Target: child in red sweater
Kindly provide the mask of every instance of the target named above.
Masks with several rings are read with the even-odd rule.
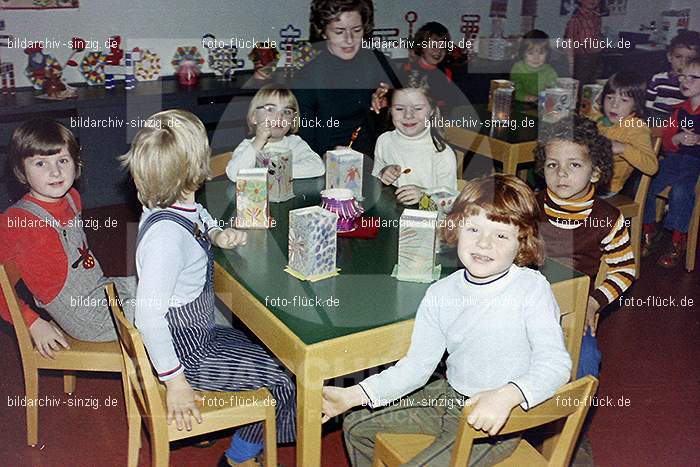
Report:
[[[13,132],[9,146],[9,163],[15,178],[28,188],[28,192],[2,215],[0,226],[0,262],[15,262],[23,280],[39,307],[44,308],[57,324],[44,320],[25,303],[21,305],[23,315],[37,349],[42,356],[52,358],[61,347],[69,348],[63,332],[77,339],[89,341],[108,341],[117,339],[102,287],[109,281],[115,281],[128,317],[133,321],[136,277],[106,278],[88,246],[83,226],[80,195],[72,186],[82,169],[78,145],[71,131],[54,120],[42,118],[25,122]],[[7,321],[11,320],[4,296],[0,294],[0,316]]]

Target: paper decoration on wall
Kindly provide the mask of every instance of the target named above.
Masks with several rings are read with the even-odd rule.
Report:
[[[124,77],[126,90],[131,90],[136,87],[135,68],[136,63],[141,59],[141,54],[138,48],[125,52],[121,47],[121,36],[113,36],[108,38],[109,48],[109,52],[106,56],[104,62],[105,84],[105,89],[113,89],[116,87],[115,78],[119,76]]]
[[[404,18],[405,20],[408,24],[408,39],[413,39],[414,33],[413,28],[418,18],[417,12],[413,11],[409,11],[405,14]]]
[[[326,170],[326,189],[337,188],[345,188],[350,189],[357,200],[362,200],[363,154],[348,148],[333,150],[325,152]]]
[[[478,38],[480,30],[480,15],[476,14],[463,14],[461,17],[461,25],[460,30],[463,34],[465,44],[470,45],[470,47],[465,47],[463,54],[466,54],[467,61],[471,61],[476,55],[478,48]]]
[[[270,78],[275,69],[280,57],[279,51],[275,48],[264,46],[263,42],[258,42],[248,56],[253,63],[255,72],[254,73],[254,78],[258,80],[265,80]]]
[[[284,202],[294,197],[293,186],[293,161],[291,151],[279,152],[261,151],[256,154],[256,167],[266,168],[268,173],[267,181],[269,202]]]
[[[24,49],[24,53],[28,55],[28,61],[27,66],[25,69],[25,75],[32,84],[35,90],[42,90],[47,71],[52,69],[51,73],[59,72],[61,71],[61,67],[58,61],[50,53],[44,53],[40,47],[29,47]]]
[[[208,51],[208,62],[209,66],[214,72],[217,77],[224,80],[232,80],[235,71],[242,68],[246,62],[242,59],[237,59],[238,47],[227,45],[215,47],[212,46],[217,43],[214,35],[210,34],[205,34],[202,38],[202,44]]]
[[[267,169],[263,168],[255,168],[253,169],[241,169],[238,174],[236,185],[236,213],[235,226],[238,228],[249,229],[264,229],[269,228],[267,174]]]
[[[105,80],[104,64],[105,60],[105,55],[98,51],[92,51],[94,52],[89,52],[84,55],[79,68],[82,75],[88,85],[100,85],[104,84]]]
[[[79,8],[79,0],[0,0],[0,7],[7,10],[14,9],[56,9],[75,8]]]
[[[317,53],[316,49],[314,49],[310,42],[306,40],[299,40],[294,44],[292,58],[292,63],[295,70],[301,70],[304,66],[310,62],[316,57]]]
[[[491,3],[489,16],[492,18],[506,18],[507,12],[508,0],[491,0]]]
[[[339,188],[334,188],[321,191],[321,207],[338,215],[338,222],[337,229],[339,233],[351,232],[357,229],[356,221],[364,211],[355,198],[351,190]]]
[[[381,46],[376,48],[389,58],[392,58],[392,51],[398,47],[399,28],[379,28],[377,29],[373,29],[371,35],[372,39],[376,39]]]
[[[0,77],[2,88],[2,94],[6,95],[10,94],[14,95],[16,93],[15,86],[15,76],[13,63],[2,61],[2,57],[0,55]],[[11,35],[0,35],[0,48],[8,48],[9,44],[12,39]],[[0,20],[0,30],[5,30],[5,22]]]
[[[171,63],[176,70],[176,75],[180,84],[184,86],[195,86],[199,80],[200,68],[205,62],[203,58],[196,47],[190,46],[177,47]]]
[[[138,81],[153,81],[159,78],[161,70],[161,59],[158,54],[148,49],[141,51],[141,59],[135,64],[135,76]]]
[[[299,28],[295,28],[291,23],[284,28],[280,30],[280,34],[281,40],[279,46],[284,56],[284,69],[286,78],[294,75],[294,48],[296,44],[300,39],[301,35],[301,31]]]
[[[391,274],[399,280],[415,282],[430,282],[439,279],[441,267],[435,265],[436,243],[436,235],[438,212],[433,212],[410,209],[405,209],[400,218],[400,223],[398,253],[398,263]]]
[[[289,211],[288,256],[288,265],[285,271],[299,279],[314,281],[337,275],[336,261],[337,247],[336,229],[337,215],[318,206],[303,208]]]
[[[443,222],[451,211],[454,203],[459,193],[446,187],[440,187],[424,193],[419,202],[419,209],[427,211],[436,211],[438,214],[438,221]],[[436,235],[436,252],[443,252],[455,247],[448,244],[442,240],[438,232]]]

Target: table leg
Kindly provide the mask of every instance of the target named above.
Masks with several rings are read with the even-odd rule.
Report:
[[[321,424],[322,392],[323,380],[316,364],[306,361],[297,376],[297,467],[321,467]]]

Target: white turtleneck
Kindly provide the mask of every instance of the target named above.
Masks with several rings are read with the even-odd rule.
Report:
[[[371,401],[372,407],[384,405],[425,385],[446,349],[449,355],[447,362],[447,380],[454,389],[466,396],[472,396],[478,392],[495,389],[512,382],[522,391],[525,400],[521,406],[526,409],[535,406],[552,396],[557,389],[570,379],[571,359],[565,347],[559,320],[559,309],[547,280],[537,271],[512,265],[506,274],[490,282],[479,284],[468,281],[462,269],[431,285],[417,310],[410,348],[405,356],[393,366],[364,380],[361,384]]]
[[[442,152],[437,152],[432,140],[429,126],[424,131],[415,136],[407,136],[396,130],[383,133],[377,140],[372,175],[378,177],[381,170],[388,165],[400,165],[403,169],[410,168],[411,172],[407,174],[403,174],[392,184],[398,187],[406,185],[416,185],[431,190],[440,187],[447,187],[456,191],[456,158],[452,149],[448,145]]]

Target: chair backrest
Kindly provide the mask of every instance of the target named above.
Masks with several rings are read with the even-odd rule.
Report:
[[[109,306],[113,316],[119,339],[123,360],[123,377],[127,377],[131,387],[131,395],[125,397],[132,397],[142,417],[149,425],[152,438],[160,442],[168,443],[167,427],[165,423],[166,415],[165,401],[159,390],[160,384],[154,374],[141,337],[138,331],[129,323],[124,314],[119,297],[114,283],[108,283],[105,288]]]
[[[588,375],[561,387],[551,398],[539,405],[526,411],[519,407],[514,408],[503,428],[499,431],[499,435],[503,435],[521,432],[559,420],[566,420],[548,463],[554,466],[569,465],[578,436],[589,408],[591,399],[598,385],[598,380],[592,376]],[[451,463],[452,466],[466,466],[474,440],[489,437],[488,433],[473,429],[466,420],[474,407],[468,406],[463,410]]]
[[[635,194],[634,200],[640,207],[640,213],[643,213],[646,199],[651,180],[651,176],[643,174],[640,181],[639,185]],[[662,140],[659,136],[659,138],[652,138],[652,142],[653,150],[658,160],[659,153],[662,145]]]
[[[15,263],[9,262],[4,264],[0,264],[0,283],[10,314],[18,342],[20,352],[23,363],[28,359],[33,357],[33,345],[30,333],[22,315],[18,297],[17,297],[15,288],[22,278]]]
[[[233,154],[232,152],[227,152],[210,157],[210,173],[212,178],[213,178],[226,174],[226,168]]]

